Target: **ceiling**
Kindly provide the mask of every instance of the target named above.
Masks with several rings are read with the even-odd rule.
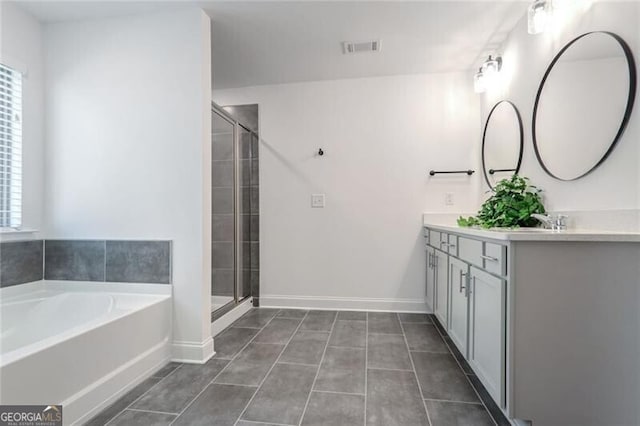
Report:
[[[55,1],[21,2],[22,6],[43,22],[116,16],[195,4],[204,9],[212,20],[213,38],[213,83],[215,89],[309,81],[407,74],[464,71],[477,66],[484,56],[500,46],[508,33],[525,13],[528,3],[520,1],[426,1],[419,2],[315,1],[282,2],[266,1],[249,2],[239,1],[197,1],[185,0],[166,2],[61,2]],[[374,39],[381,40],[381,52],[342,55],[341,41],[365,41]]]

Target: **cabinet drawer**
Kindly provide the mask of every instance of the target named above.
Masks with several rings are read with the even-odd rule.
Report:
[[[433,246],[433,247],[440,248],[441,234],[439,231],[429,230],[429,237],[428,235],[429,244]]]
[[[429,243],[430,230],[427,228],[423,228],[423,234],[424,240],[426,245],[430,244]]]
[[[448,242],[446,248],[446,252],[447,250],[449,254],[456,256],[458,256],[458,243],[459,237],[455,235],[448,235]]]
[[[478,240],[471,239],[462,237],[458,237],[458,257],[463,260],[476,266],[483,267],[483,242]]]
[[[488,271],[495,274],[505,276],[507,271],[506,251],[506,247],[501,245],[487,242],[485,245],[483,260],[484,262],[483,267]]]

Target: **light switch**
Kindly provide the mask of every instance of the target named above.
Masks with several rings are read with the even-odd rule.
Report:
[[[311,197],[311,207],[314,208],[324,208],[325,206],[325,194],[312,194]]]

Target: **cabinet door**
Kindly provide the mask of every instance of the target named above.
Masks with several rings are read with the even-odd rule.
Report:
[[[432,247],[427,247],[426,279],[425,301],[429,311],[433,312],[434,308],[435,282],[435,251]]]
[[[460,351],[466,358],[467,354],[468,306],[468,277],[469,267],[466,263],[454,258],[450,258],[449,263],[449,292],[450,296],[449,315],[449,327],[448,329],[449,335]]]
[[[446,329],[448,322],[448,255],[445,253],[438,250],[434,250],[435,270],[435,314],[445,329]]]
[[[469,363],[490,394],[500,407],[504,407],[505,395],[505,362],[506,286],[506,282],[472,266],[471,271],[470,308],[470,340]]]

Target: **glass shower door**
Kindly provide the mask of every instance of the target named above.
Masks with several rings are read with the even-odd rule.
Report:
[[[236,154],[235,131],[235,123],[214,110],[212,114],[212,273],[211,303],[212,312],[237,301],[236,287],[236,211],[235,176],[236,172],[235,163]]]
[[[257,157],[257,136],[220,109],[214,106],[212,115],[212,267],[211,305],[214,312],[224,313],[252,294],[252,283],[257,280],[256,264],[257,260],[257,164],[254,160],[254,152]]]

